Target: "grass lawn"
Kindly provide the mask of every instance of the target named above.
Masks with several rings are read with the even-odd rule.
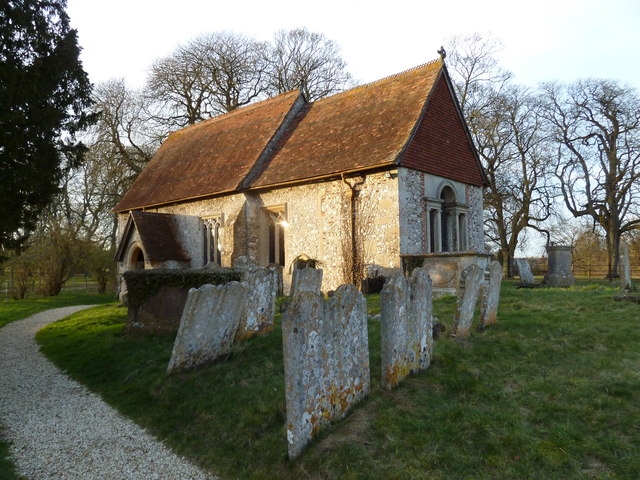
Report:
[[[16,476],[14,464],[9,456],[9,445],[5,442],[0,439],[0,480],[17,480],[21,477]]]
[[[127,415],[159,436],[177,451],[224,478],[283,479],[640,479],[640,310],[637,304],[614,302],[615,289],[602,284],[585,284],[569,289],[515,289],[511,283],[503,283],[498,325],[460,341],[448,337],[436,341],[432,366],[422,374],[411,377],[391,392],[380,389],[380,321],[370,320],[371,395],[345,419],[322,433],[296,462],[287,460],[283,369],[280,330],[238,346],[229,359],[187,374],[164,376],[174,340],[170,337],[132,337],[121,334],[126,310],[104,305],[44,328],[37,337],[45,353],[61,367]],[[447,297],[434,301],[435,315],[450,328],[455,298]],[[378,296],[368,298],[372,314],[380,310]]]
[[[63,292],[56,296],[50,297],[32,297],[22,300],[0,300],[0,327],[13,321],[25,318],[42,311],[55,308],[78,305],[87,305],[108,303],[114,301],[115,296],[111,294],[105,295],[94,293],[88,293],[80,291],[71,291],[67,292]]]

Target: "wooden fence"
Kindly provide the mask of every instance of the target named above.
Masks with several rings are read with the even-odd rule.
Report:
[[[88,274],[75,274],[62,286],[62,291],[84,291],[93,293],[97,293],[98,289],[96,281],[91,278]],[[0,273],[0,299],[7,299],[12,298],[12,281],[10,273]],[[38,293],[44,281],[44,277],[32,277],[27,290],[27,295],[33,295]]]

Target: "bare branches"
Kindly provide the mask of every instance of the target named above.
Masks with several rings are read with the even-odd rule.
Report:
[[[640,223],[640,98],[635,90],[612,81],[591,79],[578,81],[568,86],[545,84],[545,117],[549,123],[551,132],[558,145],[555,173],[560,185],[565,204],[575,217],[588,216],[606,232],[610,278],[617,275],[618,251],[621,234],[630,230]]]
[[[494,56],[501,48],[501,44],[490,36],[483,36],[477,33],[467,37],[455,37],[448,42],[448,63],[459,98],[478,152],[484,165],[488,183],[484,196],[485,222],[489,239],[498,246],[500,259],[507,267],[507,273],[511,275],[511,261],[516,249],[524,240],[527,228],[543,231],[542,224],[552,216],[553,190],[547,140],[541,127],[542,121],[539,103],[535,95],[527,89],[510,84],[511,74],[500,68]]]
[[[321,34],[310,32],[305,29],[296,29],[289,31],[280,31],[275,35],[273,44],[256,41],[243,35],[227,32],[216,32],[200,36],[180,47],[170,56],[156,61],[152,66],[148,81],[149,94],[162,104],[157,116],[168,126],[181,127],[227,112],[274,94],[302,88],[308,100],[314,100],[339,91],[347,85],[351,78],[341,57],[338,45]]]
[[[268,78],[270,90],[276,93],[283,93],[301,87],[308,100],[315,100],[339,91],[349,84],[351,76],[346,69],[346,62],[340,57],[340,49],[338,45],[321,34],[310,32],[305,29],[296,29],[288,31],[281,30],[275,34],[274,43],[269,53],[268,64]]]

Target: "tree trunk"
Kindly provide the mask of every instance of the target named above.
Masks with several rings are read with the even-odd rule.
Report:
[[[611,280],[619,278],[619,257],[620,235],[617,228],[609,226],[606,237],[608,258],[608,271],[607,278]]]

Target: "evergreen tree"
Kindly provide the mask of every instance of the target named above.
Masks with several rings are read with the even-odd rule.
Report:
[[[66,11],[66,0],[3,0],[0,4],[0,255],[3,250],[18,248],[34,229],[38,215],[59,190],[59,182],[64,168],[78,166],[85,147],[75,139],[75,134],[94,122],[94,115],[89,113],[91,85],[79,59],[80,49],[77,42],[77,32],[70,27]]]

